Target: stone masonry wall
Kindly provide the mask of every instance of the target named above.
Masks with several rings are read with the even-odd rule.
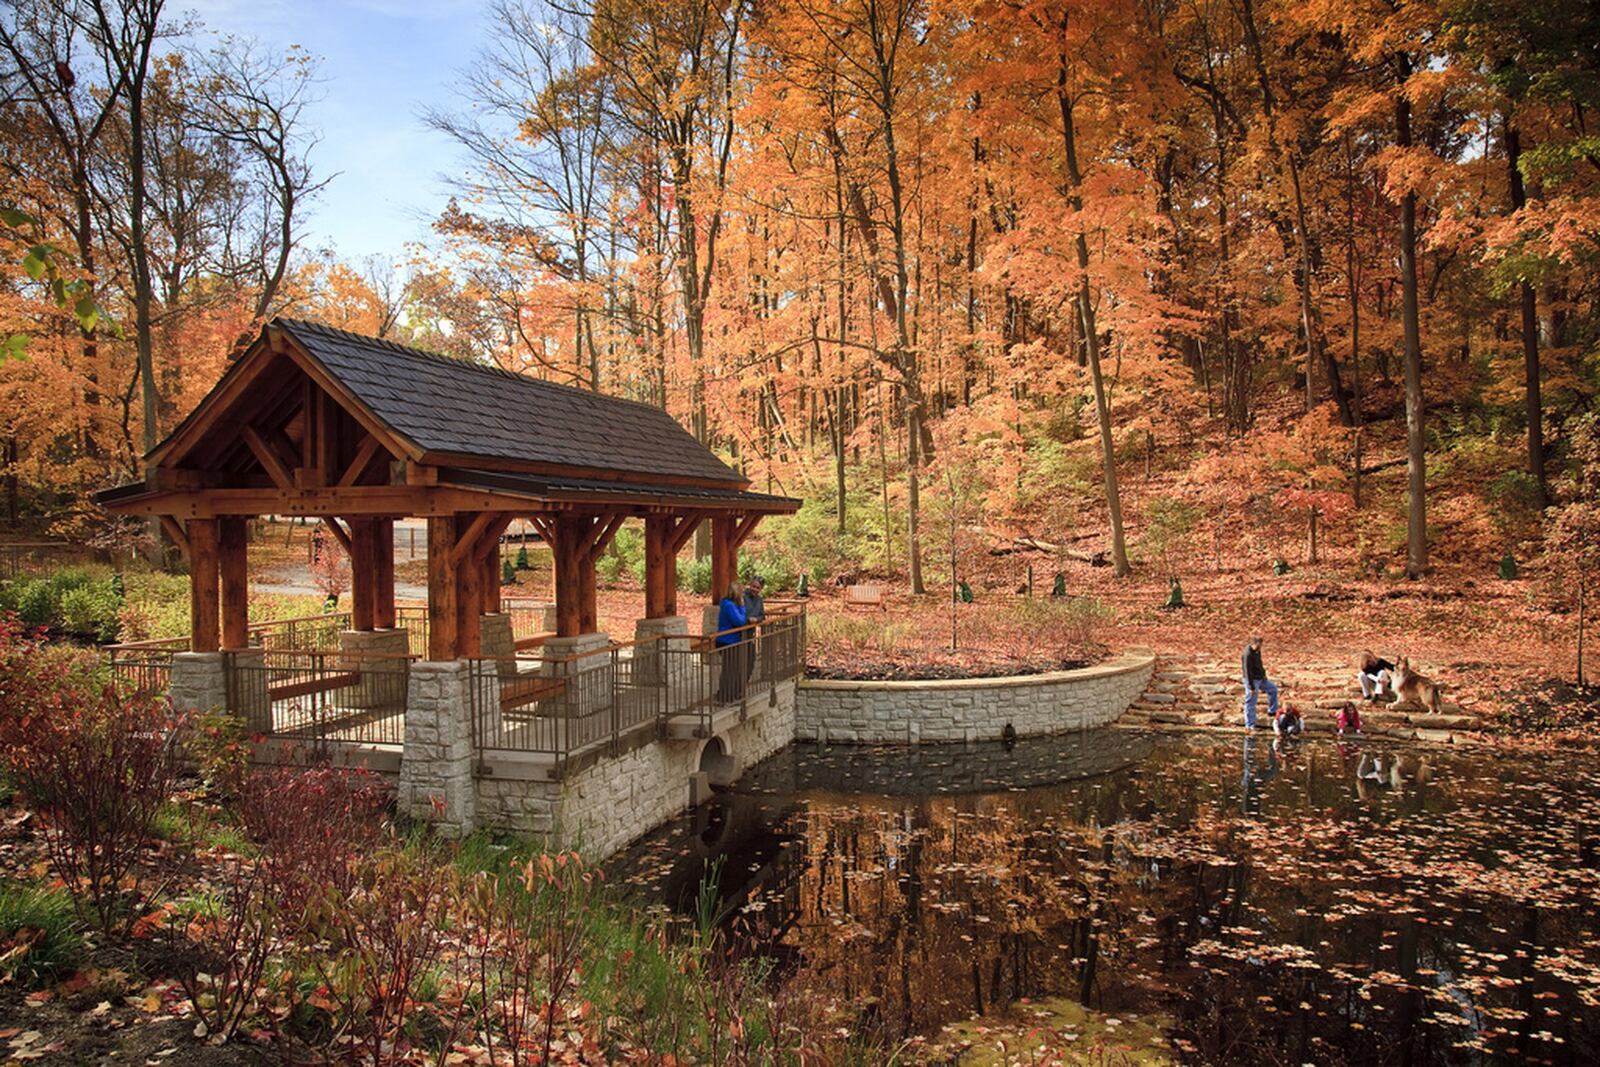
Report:
[[[801,683],[797,699],[795,740],[855,743],[888,743],[999,740],[1008,722],[1019,736],[1037,736],[1104,725],[1118,719],[1143,690],[1153,671],[1154,655],[1132,651],[1106,663],[1080,669],[1027,676],[989,679],[875,682],[808,680]]]
[[[661,740],[639,746],[617,757],[604,758],[574,771],[559,781],[480,777],[477,782],[477,821],[480,826],[544,836],[554,833],[557,846],[575,849],[593,859],[605,858],[689,807],[689,777],[697,770],[704,741]],[[775,707],[765,699],[753,703],[749,717],[720,734],[740,772],[785,747],[794,737],[796,696],[794,682],[779,683]]]

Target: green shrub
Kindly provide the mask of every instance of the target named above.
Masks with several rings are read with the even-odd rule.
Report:
[[[1506,469],[1488,483],[1485,495],[1490,506],[1491,519],[1500,537],[1514,541],[1529,538],[1536,533],[1540,516],[1539,499],[1540,493],[1537,479],[1527,471],[1516,469]]]
[[[795,588],[799,576],[784,552],[777,545],[767,545],[757,555],[740,554],[738,572],[741,579],[747,582],[758,574],[766,581],[768,593],[779,591],[789,591]]]
[[[794,575],[783,587],[791,587],[799,574],[806,573],[812,585],[824,585],[832,575],[864,565],[879,565],[883,560],[882,508],[880,499],[868,492],[847,493],[846,527],[842,536],[838,529],[835,494],[831,486],[821,484],[808,488],[806,500],[797,514],[767,520],[757,531],[761,545],[756,567],[771,583],[776,575]],[[891,513],[891,522],[902,522],[897,509]]]
[[[77,926],[72,899],[65,891],[29,885],[11,880],[0,880],[0,976],[4,981],[28,987],[74,970],[82,956],[83,940]]]
[[[603,584],[614,585],[625,572],[639,584],[643,584],[645,571],[644,548],[644,537],[641,530],[632,526],[619,529],[606,553],[598,560],[596,566],[597,576]]]
[[[59,623],[64,629],[77,633],[92,635],[101,643],[117,641],[120,632],[122,600],[109,580],[71,589],[62,595],[59,604]]]
[[[703,596],[709,595],[712,577],[711,559],[693,559],[680,562],[678,570],[678,582],[680,589],[686,590],[696,595]]]
[[[47,579],[33,579],[23,582],[17,600],[17,612],[22,622],[29,627],[50,626],[57,618],[59,611],[59,593]]]

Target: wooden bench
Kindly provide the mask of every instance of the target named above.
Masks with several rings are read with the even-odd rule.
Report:
[[[268,687],[267,692],[270,700],[289,699],[352,687],[360,684],[361,676],[359,672],[347,672],[304,681],[282,684]]]
[[[883,590],[881,586],[867,584],[853,584],[845,588],[844,601],[846,608],[869,608],[876,607],[881,610],[886,610],[886,605]]]
[[[561,695],[566,687],[566,678],[561,678],[529,675],[515,680],[502,680],[500,684],[500,705],[502,713],[535,704],[542,700]]]
[[[557,635],[553,632],[541,632],[516,640],[513,647],[517,651],[524,651],[529,649],[538,648]]]

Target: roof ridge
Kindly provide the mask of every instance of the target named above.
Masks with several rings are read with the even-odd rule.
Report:
[[[384,338],[377,338],[313,320],[281,315],[272,320],[272,325],[282,324],[290,329],[305,328],[335,335],[353,341],[410,356],[415,356],[447,364],[454,368],[464,367],[556,390],[571,390],[610,402],[633,405],[652,412],[672,415],[665,409],[647,402],[596,390],[590,390],[534,377],[491,363],[462,359]]]

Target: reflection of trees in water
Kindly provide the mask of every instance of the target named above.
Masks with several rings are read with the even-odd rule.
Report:
[[[1243,745],[1166,743],[1139,765],[1093,779],[1014,791],[894,797],[808,793],[725,798],[730,809],[684,830],[682,851],[725,855],[723,896],[744,918],[752,943],[777,958],[779,976],[848,1005],[858,1025],[895,1039],[1028,996],[1065,993],[1112,1012],[1159,1010],[1175,1018],[1175,1035],[1201,1059],[1232,1063],[1472,1063],[1524,1057],[1558,1063],[1600,1063],[1600,923],[1592,904],[1600,884],[1589,827],[1600,824],[1600,773],[1580,765],[1511,764],[1502,758],[1313,743],[1280,751],[1277,776],[1257,784],[1261,813],[1244,815]],[[1383,756],[1385,774],[1358,789],[1361,757]],[[702,858],[680,854],[681,884],[692,887]],[[1266,745],[1257,740],[1250,755],[1267,767]]]
[[[1047,829],[1034,812],[1011,796],[934,797],[897,803],[858,801],[851,805],[813,804],[805,812],[803,833],[811,860],[804,875],[807,910],[792,931],[811,981],[865,1007],[892,1034],[907,1034],[1048,990],[1067,989],[1092,997],[1098,993],[1097,967],[1103,951],[1099,927],[1118,911],[1109,888],[1117,869],[1110,861],[1113,837],[1096,829],[1102,808],[1115,815],[1120,803],[1116,790],[1097,789],[1072,804],[1090,818],[1077,841],[1060,835],[1058,816]],[[1046,800],[1033,790],[1026,795],[1033,804]]]
[[[859,1023],[898,1037],[1040,993],[1068,993],[1103,1011],[1160,1010],[1175,1015],[1178,1035],[1205,1059],[1235,1062],[1453,1063],[1482,1058],[1457,1043],[1476,1039],[1496,1056],[1532,1053],[1560,1062],[1593,1062],[1594,1023],[1538,964],[1540,945],[1595,943],[1594,923],[1566,907],[1540,922],[1531,906],[1475,891],[1461,900],[1451,878],[1463,856],[1487,861],[1510,842],[1504,783],[1471,764],[1399,754],[1380,789],[1359,791],[1353,774],[1359,755],[1320,745],[1279,753],[1277,774],[1253,785],[1240,777],[1241,752],[1206,748],[1089,782],[1003,794],[900,799],[811,797],[799,821],[806,851],[802,914],[786,939],[803,961],[802,980],[857,1006]],[[1250,788],[1260,789],[1261,815],[1239,816]]]

